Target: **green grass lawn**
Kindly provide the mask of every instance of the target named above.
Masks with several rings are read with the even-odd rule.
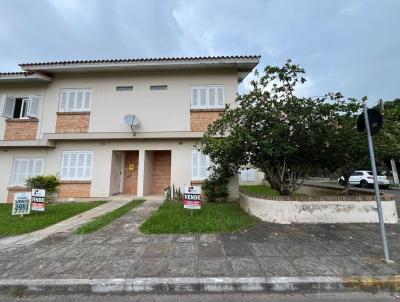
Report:
[[[277,190],[273,189],[266,185],[242,185],[239,187],[247,190],[253,193],[262,194],[270,196],[280,196],[280,194]],[[297,192],[293,192],[293,196],[305,196],[305,194]]]
[[[97,201],[93,202],[85,202],[73,203],[53,204],[47,205],[44,212],[37,212],[31,211],[31,214],[23,216],[23,217],[11,215],[12,209],[12,204],[0,204],[0,236],[9,236],[27,233],[41,229],[91,209],[105,203],[105,201]]]
[[[79,228],[75,231],[75,234],[88,234],[94,232],[107,225],[116,219],[120,217],[145,201],[143,200],[134,200],[129,203],[111,212],[99,217],[96,219],[86,224]]]
[[[239,187],[247,190],[250,192],[259,194],[263,194],[273,196],[280,196],[279,192],[274,189],[270,188],[269,186],[263,185],[242,185]]]
[[[140,231],[147,234],[178,234],[201,233],[221,233],[225,232],[236,231],[247,228],[255,224],[256,219],[245,213],[240,207],[238,203],[206,203],[202,204],[201,210],[193,210],[193,218],[191,215],[191,210],[184,209],[182,202],[170,201],[172,202],[166,202],[145,222],[140,227]]]

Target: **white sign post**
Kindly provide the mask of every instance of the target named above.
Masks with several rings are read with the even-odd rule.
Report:
[[[12,215],[25,215],[30,214],[31,204],[31,193],[29,192],[19,192],[14,194],[14,198],[12,211]]]
[[[45,190],[43,189],[34,189],[32,190],[31,199],[31,210],[34,211],[44,211],[45,209]]]
[[[199,186],[186,186],[184,192],[184,208],[192,210],[191,211],[191,215],[193,215],[193,210],[196,210],[201,209],[201,187]]]

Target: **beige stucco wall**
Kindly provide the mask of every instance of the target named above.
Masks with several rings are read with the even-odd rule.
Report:
[[[172,140],[138,141],[127,140],[109,142],[105,141],[87,142],[60,142],[55,149],[9,149],[7,152],[1,151],[0,158],[0,166],[2,171],[0,174],[0,202],[5,202],[7,195],[7,187],[9,186],[13,157],[44,157],[45,161],[44,174],[56,174],[60,172],[62,155],[63,151],[93,151],[93,161],[91,187],[91,197],[108,197],[112,191],[111,184],[112,166],[113,151],[118,151],[139,150],[139,178],[138,183],[143,186],[142,192],[138,187],[138,194],[145,194],[149,192],[149,185],[145,183],[151,178],[151,164],[147,166],[142,166],[152,160],[149,156],[146,161],[143,155],[146,151],[165,150],[171,150],[171,185],[183,187],[191,184],[191,153],[195,140]],[[236,176],[230,180],[229,188],[231,195],[231,199],[237,199],[239,194],[238,189],[238,177]],[[143,177],[141,179],[141,173],[143,173]]]
[[[124,123],[123,118],[126,114],[136,114],[141,122],[136,131],[150,132],[169,131],[190,131],[190,115],[191,87],[195,85],[208,84],[222,84],[225,88],[225,102],[229,103],[235,100],[238,86],[236,70],[218,70],[196,71],[184,71],[142,72],[75,74],[66,73],[54,75],[53,81],[48,83],[8,85],[0,84],[0,95],[21,95],[36,94],[42,96],[42,107],[43,115],[40,119],[40,139],[44,133],[54,133],[59,102],[60,90],[64,88],[90,88],[92,92],[91,98],[89,132],[131,132],[130,128]],[[150,91],[150,85],[164,85],[168,85],[168,90]],[[133,91],[116,91],[116,86],[133,85]],[[4,118],[0,118],[0,139],[4,134]]]

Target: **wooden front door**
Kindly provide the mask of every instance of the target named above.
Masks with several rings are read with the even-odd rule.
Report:
[[[125,154],[124,180],[123,189],[123,193],[126,194],[137,194],[138,167],[139,153],[138,151],[126,151]]]
[[[164,194],[164,189],[171,185],[171,151],[154,151],[153,156],[153,163],[152,186],[152,194]]]

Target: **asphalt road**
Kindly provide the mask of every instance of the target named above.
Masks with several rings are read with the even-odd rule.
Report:
[[[324,294],[294,295],[290,296],[280,295],[256,294],[240,293],[242,294],[193,294],[171,295],[131,295],[126,296],[114,295],[95,295],[89,296],[85,295],[47,296],[25,297],[10,297],[0,296],[0,301],[5,302],[79,302],[83,301],[88,302],[140,302],[196,302],[240,302],[244,301],[253,302],[257,302],[274,301],[279,302],[283,301],[294,302],[319,301],[325,302],[336,301],[350,302],[351,301],[361,301],[365,302],[380,301],[400,301],[400,296],[395,296],[383,293],[381,294],[351,293],[334,293]]]

